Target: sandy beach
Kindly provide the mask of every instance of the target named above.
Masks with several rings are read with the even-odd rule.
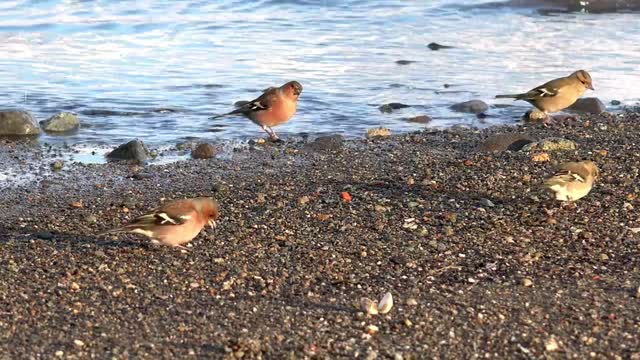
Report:
[[[16,180],[0,193],[0,315],[0,358],[319,358],[408,359],[431,358],[605,358],[640,359],[640,249],[639,180],[640,113],[631,112],[615,115],[588,116],[561,124],[426,131],[373,139],[344,140],[336,136],[315,141],[296,139],[285,144],[255,144],[235,152],[230,159],[188,160],[162,165],[68,164],[60,171],[49,173],[47,155],[57,150],[5,142],[0,156],[4,165],[16,169]],[[99,238],[93,234],[121,224],[168,199],[213,195],[222,205],[221,221],[215,230],[207,229],[191,243],[189,252],[151,245],[143,238],[133,235]],[[592,193],[572,206],[562,207],[540,186],[544,178],[552,174],[559,161],[592,159],[602,172]],[[560,151],[478,151],[488,138],[508,132],[532,139],[563,138],[574,141],[577,149]],[[378,299],[389,290],[396,303],[388,314],[367,315],[358,308],[361,297]]]

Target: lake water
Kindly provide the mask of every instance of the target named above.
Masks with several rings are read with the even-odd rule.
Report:
[[[640,96],[640,13],[618,13],[600,14],[545,12],[534,7],[484,6],[482,1],[448,0],[415,1],[401,0],[268,0],[256,1],[162,0],[154,1],[94,0],[2,0],[0,10],[0,107],[27,109],[40,120],[64,110],[79,113],[83,126],[78,133],[61,137],[41,136],[40,141],[92,145],[112,145],[136,137],[156,147],[194,138],[220,142],[265,136],[258,127],[239,117],[210,121],[209,116],[230,110],[235,101],[256,97],[262,89],[296,79],[304,85],[297,115],[288,123],[275,129],[282,136],[301,134],[340,133],[349,136],[362,136],[367,128],[383,125],[397,132],[415,130],[426,126],[405,122],[403,118],[427,113],[434,119],[428,126],[440,127],[461,124],[481,126],[512,122],[528,108],[527,104],[493,99],[494,94],[524,91],[545,81],[582,68],[591,72],[596,90],[589,94],[605,101],[620,100],[624,104],[636,104]],[[517,108],[490,108],[489,117],[480,122],[475,116],[450,112],[450,104],[476,98],[492,104],[517,104]],[[386,115],[376,108],[388,102],[401,102],[413,106]],[[456,48],[432,52],[426,45],[432,42],[450,45]],[[407,65],[397,65],[398,60],[416,61]]]

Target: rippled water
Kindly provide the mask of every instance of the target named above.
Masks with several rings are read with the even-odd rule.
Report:
[[[401,132],[425,127],[401,119],[426,113],[435,119],[429,126],[445,126],[459,123],[481,125],[474,116],[454,113],[447,108],[450,104],[478,97],[494,105],[493,94],[526,90],[556,76],[563,76],[581,67],[590,71],[597,91],[592,94],[603,99],[635,104],[640,96],[640,13],[589,14],[579,13],[546,13],[527,7],[479,6],[482,1],[448,0],[418,1],[396,0],[314,0],[215,1],[203,0],[162,1],[74,0],[2,0],[0,10],[0,106],[28,109],[41,120],[62,110],[79,113],[84,127],[76,134],[59,137],[42,136],[40,140],[90,144],[114,144],[136,136],[153,145],[169,144],[192,137],[221,141],[262,136],[261,130],[241,117],[210,121],[207,116],[228,111],[236,100],[255,98],[261,89],[295,79],[305,85],[295,119],[276,129],[281,135],[307,133],[338,133],[359,137],[367,127],[382,125]],[[491,109],[484,124],[509,123],[528,106],[516,102],[517,108]],[[379,112],[377,105],[399,101],[413,106],[388,115]],[[452,50],[431,51],[426,45],[433,42],[456,46]],[[397,60],[416,61],[408,65],[396,65]]]

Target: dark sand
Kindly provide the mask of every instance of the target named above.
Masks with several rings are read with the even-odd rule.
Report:
[[[564,125],[490,128],[482,131],[455,129],[333,144],[336,151],[312,149],[302,141],[285,145],[266,144],[235,153],[232,160],[193,160],[142,168],[119,164],[70,166],[35,183],[14,184],[0,191],[0,359],[27,358],[234,358],[444,358],[640,358],[640,244],[639,183],[640,114],[603,115]],[[222,203],[222,217],[218,229],[205,231],[193,242],[189,254],[169,247],[152,247],[141,237],[98,238],[91,234],[122,223],[167,199],[211,195]],[[560,208],[540,187],[543,178],[551,174],[558,161],[588,159],[598,162],[602,175],[593,191],[573,207]],[[563,137],[576,141],[578,150],[550,152],[550,162],[534,162],[526,152],[479,153],[476,148],[485,137],[503,132],[528,132],[533,138]],[[1,162],[16,169],[48,167],[46,156],[22,146],[3,144]],[[367,316],[356,305],[363,296],[377,299],[388,290],[394,295],[395,306],[387,315]],[[349,204],[341,200],[340,192],[348,191],[354,199]],[[378,325],[378,334],[366,335],[367,325]],[[81,201],[82,208],[69,205]]]

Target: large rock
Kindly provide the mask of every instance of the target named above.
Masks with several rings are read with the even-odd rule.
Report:
[[[574,150],[576,149],[577,145],[574,141],[562,138],[554,137],[550,137],[537,142],[529,143],[522,147],[522,150],[526,152],[530,151],[539,150],[543,151]]]
[[[391,113],[395,110],[410,107],[410,105],[405,105],[407,104],[393,102],[393,103],[384,104],[378,107],[379,111],[383,113]]]
[[[462,112],[477,114],[483,113],[487,111],[489,107],[484,101],[478,100],[472,100],[468,101],[462,102],[450,106],[451,109],[455,111]]]
[[[217,148],[213,145],[209,143],[199,143],[192,152],[191,154],[192,158],[197,159],[210,159],[212,158],[219,152]]]
[[[332,152],[338,151],[342,149],[344,145],[344,136],[337,134],[334,135],[320,136],[313,141],[305,145],[305,148],[313,150],[319,152],[327,151]]]
[[[479,150],[484,152],[503,151],[509,150],[510,151],[517,151],[521,150],[524,146],[533,142],[533,140],[527,134],[510,133],[500,134],[492,136],[486,139],[479,145]]]
[[[40,121],[40,125],[42,129],[48,132],[66,132],[78,129],[80,125],[79,119],[76,115],[66,112],[62,112],[51,117],[46,120]]]
[[[111,152],[106,155],[107,159],[112,160],[133,160],[137,161],[141,163],[149,159],[151,155],[150,152],[143,142],[137,139],[136,139],[119,146]]]
[[[568,108],[568,110],[581,113],[598,114],[602,113],[602,112],[606,111],[606,107],[602,101],[597,98],[593,97],[589,97],[585,98],[580,98],[573,104]]]
[[[41,133],[41,129],[33,116],[29,112],[20,110],[6,110],[4,111],[0,111],[0,135],[37,135]]]

